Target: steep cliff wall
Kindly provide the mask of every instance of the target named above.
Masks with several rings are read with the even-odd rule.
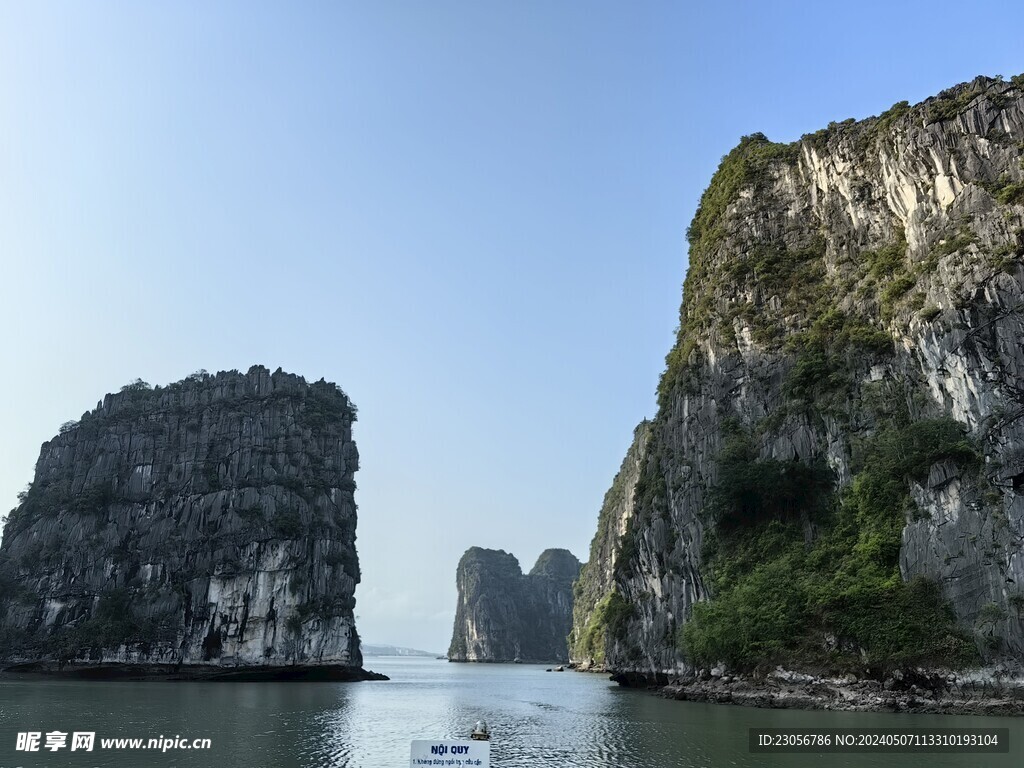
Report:
[[[566,638],[572,626],[573,599],[572,585],[579,573],[580,563],[569,551],[561,549],[545,549],[528,575],[523,575],[517,558],[503,551],[472,547],[460,559],[457,571],[458,601],[449,658],[453,661],[488,662],[510,662],[518,659],[525,662],[567,661]]]
[[[620,500],[606,499],[591,557],[577,590],[609,614],[595,626],[593,609],[577,610],[574,657],[621,671],[668,674],[719,661],[747,668],[782,663],[830,668],[921,664],[958,666],[1001,657],[1024,659],[1024,345],[1024,93],[1024,76],[1009,82],[980,78],[914,106],[901,102],[878,118],[840,123],[787,146],[748,136],[722,161],[688,232],[690,255],[678,336],[659,387],[659,407],[643,451],[635,443],[615,486],[634,487],[631,510]]]
[[[583,565],[574,589],[573,625],[569,639],[570,660],[584,670],[600,670],[605,668],[607,645],[615,642],[617,623],[624,615],[624,603],[615,582],[615,569],[621,553],[622,539],[635,512],[635,491],[645,459],[649,440],[651,423],[645,420],[635,429],[633,441],[619,471],[605,496],[599,516],[598,530],[592,541],[588,562]]]
[[[5,527],[0,553],[0,656],[7,659],[155,665],[200,665],[222,668],[328,665],[358,670],[362,662],[353,618],[354,590],[360,576],[355,549],[356,507],[353,496],[358,454],[350,432],[356,409],[339,387],[256,366],[245,373],[198,374],[164,388],[137,383],[107,397],[77,423],[69,423],[41,449],[34,480]]]

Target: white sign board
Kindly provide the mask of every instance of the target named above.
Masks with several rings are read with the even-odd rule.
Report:
[[[490,768],[490,741],[450,740],[413,740],[411,744],[410,768],[424,768],[428,766],[435,768]]]

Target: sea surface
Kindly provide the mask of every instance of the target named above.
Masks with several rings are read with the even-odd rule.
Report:
[[[545,666],[450,664],[444,661],[398,657],[368,657],[364,666],[392,677],[389,682],[333,683],[172,683],[96,682],[0,677],[0,768],[19,766],[199,766],[203,768],[290,768],[294,767],[403,768],[409,765],[410,739],[467,738],[474,722],[484,718],[492,729],[492,768],[664,768],[708,766],[1024,766],[1024,722],[1019,718],[999,718],[773,710],[671,701],[611,684],[605,675],[545,671]],[[753,754],[748,750],[748,729],[755,727],[793,728],[946,727],[955,726],[1010,728],[1010,753],[997,755],[877,754],[873,755]],[[18,732],[96,732],[94,751],[17,751]],[[101,738],[158,738],[210,739],[212,748],[169,751],[101,748]]]

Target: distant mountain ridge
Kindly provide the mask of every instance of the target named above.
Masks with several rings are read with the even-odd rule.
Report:
[[[444,655],[443,654],[403,647],[387,645],[361,644],[362,655],[366,656],[392,656],[425,657],[435,658]]]

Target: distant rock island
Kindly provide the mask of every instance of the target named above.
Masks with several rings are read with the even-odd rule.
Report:
[[[366,679],[353,614],[354,590],[361,577],[355,547],[354,475],[359,459],[351,428],[357,411],[342,389],[323,380],[310,384],[299,376],[255,366],[247,372],[198,373],[164,388],[139,381],[107,396],[78,422],[69,422],[41,449],[33,482],[9,517],[0,546],[0,660],[8,669],[104,676],[251,679],[283,678]]]
[[[505,551],[472,547],[462,556],[457,569],[458,602],[451,645],[448,654],[450,660],[460,662],[564,662],[568,660],[567,638],[572,626],[573,600],[573,583],[579,574],[581,563],[566,549],[548,549],[542,553],[528,575],[524,575],[516,558]]]

